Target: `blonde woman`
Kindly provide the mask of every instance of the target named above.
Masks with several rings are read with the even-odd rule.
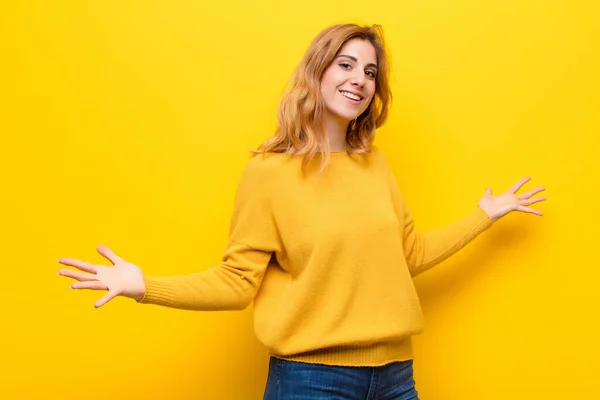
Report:
[[[104,266],[64,257],[58,262],[71,268],[60,269],[59,274],[76,280],[71,288],[107,291],[94,305],[99,308],[118,295],[141,303],[191,310],[243,310],[254,301],[255,333],[271,354],[264,399],[417,399],[412,363],[411,336],[422,331],[422,314],[412,278],[453,255],[506,214],[514,211],[543,215],[529,206],[546,198],[533,196],[545,189],[539,187],[517,195],[518,191],[530,178],[523,178],[509,190],[495,197],[489,188],[464,218],[432,232],[419,232],[382,151],[372,145],[376,130],[385,123],[391,99],[388,77],[388,64],[381,28],[346,24],[327,27],[313,40],[293,76],[290,87],[280,103],[277,132],[254,151],[241,176],[230,226],[230,236],[221,264],[200,272],[182,276],[146,277],[141,269],[116,255],[104,245],[97,249],[112,265]]]

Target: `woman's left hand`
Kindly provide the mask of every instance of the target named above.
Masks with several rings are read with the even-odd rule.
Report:
[[[520,195],[516,194],[521,187],[532,178],[526,177],[519,181],[507,191],[497,196],[493,196],[491,188],[486,189],[485,195],[478,201],[478,206],[486,212],[494,222],[511,212],[516,211],[535,214],[540,216],[544,215],[541,211],[534,209],[528,207],[535,203],[546,200],[546,196],[541,196],[532,198],[532,196],[546,189],[539,186]]]

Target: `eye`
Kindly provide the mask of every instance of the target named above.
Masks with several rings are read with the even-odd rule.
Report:
[[[374,71],[368,70],[370,71],[366,71],[366,74],[372,78],[374,79],[376,77],[376,73]]]
[[[346,69],[350,68],[350,64],[346,63],[341,63],[338,65],[344,69]]]

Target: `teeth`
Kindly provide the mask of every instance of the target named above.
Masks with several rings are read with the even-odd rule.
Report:
[[[360,101],[362,98],[358,96],[348,92],[343,91],[339,92],[344,96],[357,101]]]

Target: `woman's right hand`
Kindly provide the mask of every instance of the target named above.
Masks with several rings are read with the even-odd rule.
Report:
[[[131,298],[137,301],[141,300],[145,294],[145,284],[143,274],[140,268],[133,264],[126,262],[116,255],[106,246],[101,245],[96,249],[99,253],[111,262],[114,266],[95,265],[84,261],[68,258],[61,258],[57,261],[63,265],[74,267],[81,271],[69,269],[60,269],[57,274],[72,278],[78,281],[71,284],[71,288],[76,289],[104,290],[109,292],[93,304],[96,308],[100,307],[117,296],[121,296]]]

